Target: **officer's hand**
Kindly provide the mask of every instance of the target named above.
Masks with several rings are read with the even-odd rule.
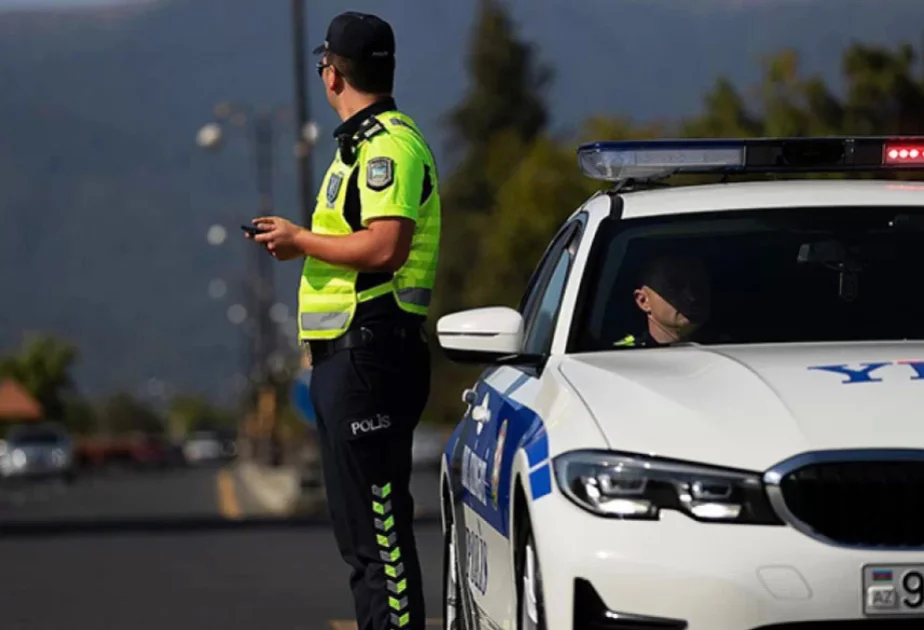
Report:
[[[267,248],[273,257],[281,261],[288,261],[303,255],[303,252],[298,248],[294,246],[277,246],[271,250],[268,245]]]
[[[275,257],[281,260],[287,260],[297,257],[302,253],[295,243],[295,239],[302,228],[285,219],[278,217],[260,217],[253,220],[253,224],[262,231],[253,238],[258,242],[264,244],[270,253]]]

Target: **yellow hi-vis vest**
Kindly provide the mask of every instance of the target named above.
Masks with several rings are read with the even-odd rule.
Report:
[[[348,184],[355,171],[359,195],[362,226],[377,218],[400,217],[414,220],[416,224],[408,259],[389,282],[358,292],[355,288],[358,272],[308,257],[303,268],[299,291],[299,339],[305,341],[335,339],[347,331],[352,323],[358,303],[391,295],[403,311],[424,316],[428,313],[437,268],[440,232],[440,201],[436,165],[430,149],[416,125],[409,117],[398,111],[388,111],[372,117],[361,126],[355,137],[355,162],[346,164],[338,150],[320,188],[312,220],[311,232],[327,235],[347,235],[353,232],[344,214]]]

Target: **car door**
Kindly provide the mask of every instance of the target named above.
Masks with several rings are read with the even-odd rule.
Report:
[[[510,498],[510,471],[514,453],[541,428],[541,419],[531,410],[531,403],[538,390],[541,369],[507,366],[486,369],[470,391],[469,408],[463,421],[455,455],[458,464],[452,467],[458,472],[456,521],[463,581],[479,627],[496,628],[511,619],[516,593],[511,565]],[[562,228],[548,248],[530,282],[520,307],[524,320],[524,352],[546,355],[551,347],[554,326],[584,221],[576,218]]]

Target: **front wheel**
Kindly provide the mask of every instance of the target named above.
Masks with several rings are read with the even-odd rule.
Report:
[[[543,596],[541,573],[533,534],[528,520],[524,519],[518,539],[517,569],[518,581],[517,589],[518,599],[518,630],[546,630],[546,625]]]

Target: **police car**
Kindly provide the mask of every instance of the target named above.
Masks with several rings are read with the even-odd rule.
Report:
[[[463,397],[468,409],[446,446],[441,465],[444,544],[445,623],[448,628],[769,630],[924,627],[924,280],[924,182],[824,177],[824,173],[924,169],[924,138],[848,138],[606,142],[580,146],[577,160],[585,175],[610,183],[573,213],[553,238],[526,289],[519,308],[485,307],[447,315],[436,324],[440,345],[452,360],[487,366]],[[659,253],[681,254],[702,261],[710,280],[709,335],[674,345],[620,343],[644,331],[647,320],[633,299],[645,261]],[[715,173],[718,183],[666,186],[665,175]],[[747,181],[774,172],[772,181]]]

